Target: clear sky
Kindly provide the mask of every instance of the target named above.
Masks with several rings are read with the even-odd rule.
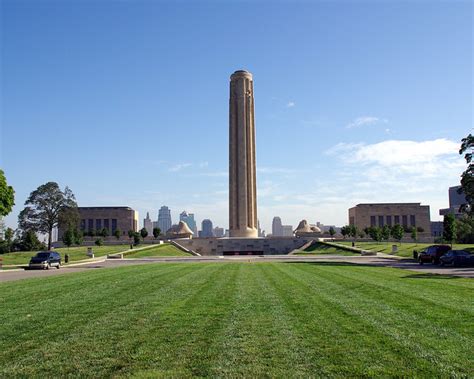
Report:
[[[159,206],[170,206],[174,222],[182,210],[195,213],[198,223],[208,217],[217,225],[228,228],[228,89],[230,73],[241,68],[253,72],[256,107],[258,210],[262,227],[270,232],[272,216],[280,216],[284,224],[296,225],[299,220],[340,225],[348,223],[347,208],[363,202],[420,202],[431,206],[432,221],[439,219],[438,208],[448,207],[448,187],[457,184],[466,164],[458,154],[460,139],[473,131],[473,1],[270,1],[244,2],[64,0],[2,0],[1,5],[1,167],[16,191],[16,205],[6,224],[15,227],[17,216],[30,192],[49,180],[72,189],[80,206],[128,205],[156,219]]]

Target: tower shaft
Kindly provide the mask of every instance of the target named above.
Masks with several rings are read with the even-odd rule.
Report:
[[[241,237],[254,238],[258,237],[257,220],[256,187],[255,129],[254,112],[253,80],[251,74],[246,71],[236,71],[230,79],[229,124],[229,221],[230,237]]]

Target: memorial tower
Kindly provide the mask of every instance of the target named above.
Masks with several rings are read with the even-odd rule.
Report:
[[[256,188],[255,130],[253,84],[252,74],[242,69],[233,73],[230,78],[229,125],[229,223],[230,237],[258,238]]]

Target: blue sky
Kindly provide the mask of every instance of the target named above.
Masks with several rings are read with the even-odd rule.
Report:
[[[71,188],[81,206],[128,205],[156,219],[159,206],[168,205],[175,221],[182,210],[195,213],[198,222],[209,217],[216,225],[227,227],[228,147],[228,85],[231,72],[245,68],[253,73],[256,105],[258,209],[261,226],[269,232],[273,216],[281,216],[283,223],[295,225],[301,219],[339,225],[347,223],[347,208],[362,202],[420,202],[431,206],[432,220],[439,219],[438,209],[448,205],[448,186],[457,185],[465,164],[457,152],[461,139],[473,130],[473,3],[469,1],[438,1],[228,2],[98,1],[46,1],[2,0],[1,5],[1,144],[0,165],[16,192],[16,207],[6,219],[7,225],[16,227],[16,218],[30,192],[49,180]]]

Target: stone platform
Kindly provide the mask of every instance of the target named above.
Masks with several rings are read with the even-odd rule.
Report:
[[[301,238],[293,237],[277,237],[273,238],[204,238],[182,239],[174,239],[173,242],[190,251],[198,254],[202,256],[215,256],[248,255],[275,255],[288,254],[295,250],[304,248],[317,238],[311,237]]]

